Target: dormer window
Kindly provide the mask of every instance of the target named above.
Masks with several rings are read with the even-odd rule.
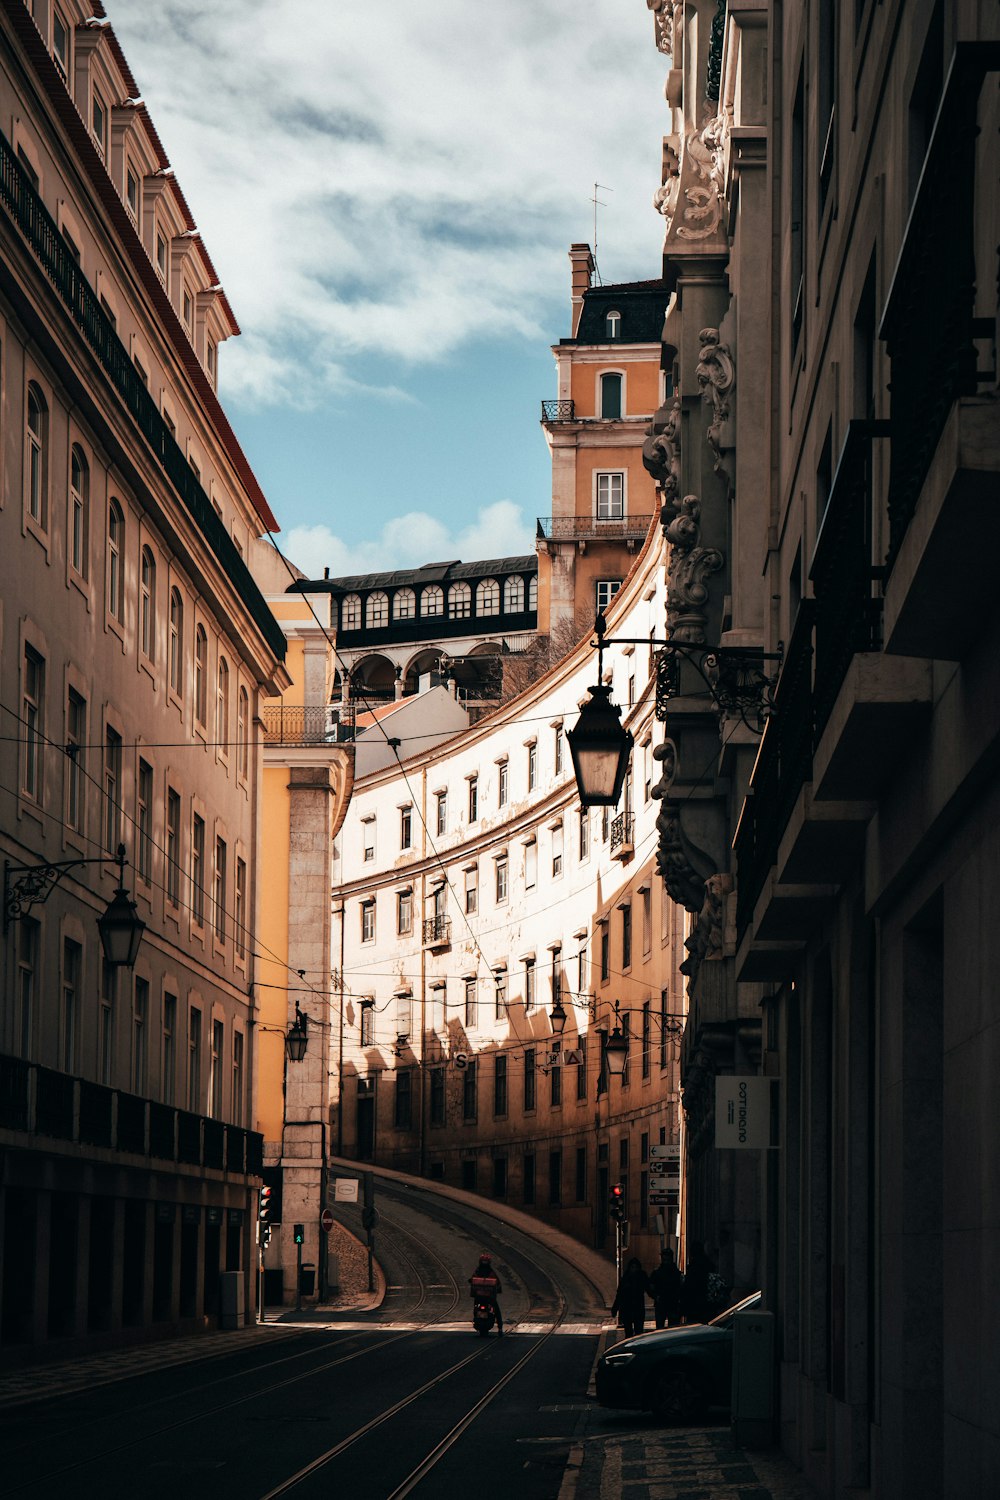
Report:
[[[56,65],[64,80],[68,78],[69,64],[69,29],[66,22],[57,9],[53,13],[53,55]]]
[[[130,164],[126,168],[126,198],[128,211],[135,224],[139,226],[139,183],[137,174]]]
[[[167,250],[167,242],[165,236],[157,230],[156,239],[156,258],[157,268],[162,279],[166,283],[168,279]]]
[[[609,311],[606,315],[606,336],[609,341],[618,339],[621,335],[621,314],[617,311]]]
[[[190,293],[185,289],[183,293],[182,306],[184,323],[190,332],[193,327],[193,302]]]
[[[95,92],[92,99],[92,133],[102,157],[106,154],[107,119],[107,110],[100,96]]]

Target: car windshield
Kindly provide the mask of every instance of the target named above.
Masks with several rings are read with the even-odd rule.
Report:
[[[745,1311],[760,1304],[762,1293],[758,1291],[745,1298],[714,1318],[710,1320],[710,1326],[717,1327],[727,1327],[736,1313]]]

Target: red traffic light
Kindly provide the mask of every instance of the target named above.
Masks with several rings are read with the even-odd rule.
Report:
[[[618,1221],[622,1220],[624,1216],[624,1188],[622,1183],[616,1183],[610,1188],[609,1197],[609,1207],[612,1218]]]

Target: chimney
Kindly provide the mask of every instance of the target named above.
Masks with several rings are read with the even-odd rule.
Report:
[[[576,338],[582,312],[584,294],[591,286],[595,264],[589,244],[572,244],[569,251],[572,269],[572,295],[571,302],[572,318],[571,337]]]

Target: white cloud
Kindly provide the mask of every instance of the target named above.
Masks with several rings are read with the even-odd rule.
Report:
[[[600,224],[602,265],[606,279],[627,280],[656,275],[662,223],[649,204],[658,180],[658,137],[669,123],[659,90],[666,66],[652,48],[652,20],[636,0],[510,0],[486,10],[468,0],[429,0],[422,6],[378,6],[351,0],[322,4],[275,0],[264,8],[242,0],[111,1],[109,13],[246,335],[223,353],[225,390],[262,404],[345,389],[358,357],[390,354],[404,366],[442,358],[471,338],[550,339],[553,299],[568,307],[568,244],[592,238],[592,182],[610,183]]]
[[[466,527],[453,534],[439,519],[424,512],[410,512],[387,520],[376,540],[348,545],[326,525],[293,526],[281,539],[281,551],[311,578],[321,578],[326,567],[334,577],[417,567],[431,561],[459,560],[464,561],[528,554],[535,550],[532,528],[519,507],[506,499],[482,507]]]

